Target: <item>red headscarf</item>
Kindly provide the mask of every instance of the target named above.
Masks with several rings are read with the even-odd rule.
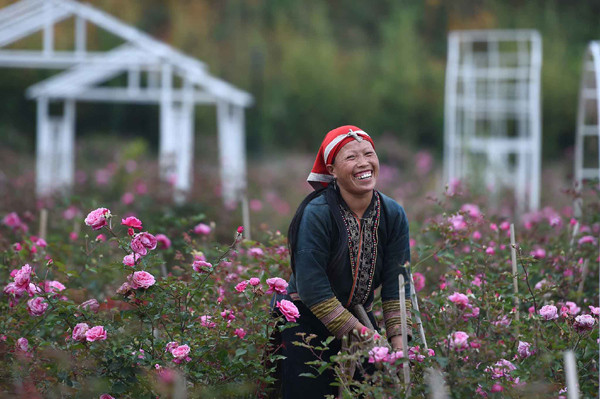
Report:
[[[358,127],[350,125],[346,125],[334,129],[327,133],[321,145],[312,169],[307,180],[315,190],[328,185],[333,180],[333,176],[327,170],[326,165],[332,164],[337,154],[342,147],[353,140],[361,141],[366,139],[375,148],[374,143],[370,136]]]

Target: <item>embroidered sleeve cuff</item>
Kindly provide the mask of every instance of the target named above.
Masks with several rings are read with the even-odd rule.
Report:
[[[313,313],[327,328],[336,338],[340,338],[352,330],[358,327],[359,321],[346,309],[342,305],[334,296],[309,308]]]
[[[387,300],[382,303],[384,319],[386,327],[386,333],[388,340],[393,336],[401,334],[401,317],[400,304],[398,300]],[[405,300],[407,315],[407,338],[412,340],[412,317],[411,319],[412,302],[408,299]]]

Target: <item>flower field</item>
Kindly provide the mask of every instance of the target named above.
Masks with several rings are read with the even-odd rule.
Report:
[[[249,173],[252,232],[239,228],[240,210],[221,205],[214,164],[209,161],[197,167],[197,187],[190,203],[178,207],[169,202],[169,189],[149,177],[157,167],[138,142],[120,146],[109,164],[87,164],[77,174],[78,184],[73,194],[44,201],[33,200],[33,176],[17,162],[0,183],[0,276],[3,292],[0,302],[0,397],[78,398],[265,397],[273,382],[269,372],[276,358],[265,355],[271,333],[282,326],[270,311],[276,306],[291,324],[298,315],[294,305],[285,301],[269,304],[273,293],[285,291],[290,272],[285,230],[292,214],[309,187],[302,182],[312,161],[308,155],[276,160],[277,166],[251,162]],[[416,330],[407,355],[391,352],[384,341],[367,341],[340,355],[330,365],[320,360],[319,353],[328,344],[304,338],[315,354],[315,374],[326,367],[335,368],[344,397],[403,397],[428,398],[431,390],[426,377],[428,367],[440,370],[452,397],[526,398],[567,398],[564,352],[571,349],[575,355],[581,398],[598,397],[598,356],[600,199],[597,185],[586,185],[582,193],[583,213],[576,219],[571,206],[573,195],[560,169],[548,168],[542,210],[515,217],[510,211],[509,195],[493,198],[484,190],[477,191],[457,182],[440,191],[438,170],[433,155],[398,148],[382,139],[380,189],[403,203],[411,224],[412,268],[427,345],[421,341]],[[357,361],[373,365],[374,371],[358,382],[349,378],[344,364]],[[513,274],[510,228],[514,224],[517,273]],[[405,361],[409,363],[411,386],[404,384]]]

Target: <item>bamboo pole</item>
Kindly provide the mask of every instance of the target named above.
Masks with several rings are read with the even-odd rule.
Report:
[[[413,307],[416,321],[418,328],[420,337],[426,351],[428,351],[428,347],[421,318],[420,315],[420,311],[418,303],[418,299],[416,293],[414,285],[414,281],[412,273],[410,274],[411,292],[411,299]]]
[[[447,386],[446,385],[441,371],[431,367],[426,369],[426,380],[428,385],[430,389],[430,399],[447,399],[449,398]]]
[[[519,310],[518,287],[517,267],[516,250],[516,246],[515,237],[514,224],[510,223],[510,228],[511,253],[512,266],[513,282],[514,303],[516,310],[516,320],[519,321]]]
[[[583,293],[585,280],[586,276],[587,276],[589,259],[585,259],[581,268],[581,280],[578,289],[577,294],[577,298],[580,299]]]
[[[410,371],[408,357],[407,327],[407,318],[405,298],[405,283],[404,276],[400,273],[398,277],[399,281],[399,298],[401,314],[401,330],[403,357],[403,369],[404,383],[406,387],[406,397],[409,397],[411,389],[410,386]]]
[[[46,208],[42,208],[40,211],[40,222],[38,236],[43,239],[46,240],[47,234],[47,232],[48,210]]]
[[[573,350],[568,350],[564,352],[565,370],[566,374],[567,390],[567,395],[568,399],[579,399],[579,386],[577,377],[577,373],[575,357]]]
[[[577,221],[573,229],[572,235],[570,243],[570,248],[572,248],[574,244],[575,240],[575,238],[577,235],[579,231],[579,221]]]

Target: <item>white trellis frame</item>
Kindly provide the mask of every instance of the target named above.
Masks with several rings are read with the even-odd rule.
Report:
[[[489,186],[496,192],[501,187],[514,187],[517,211],[536,210],[539,205],[541,154],[540,96],[540,77],[542,58],[541,37],[536,30],[474,30],[470,31],[452,31],[448,37],[448,54],[445,89],[444,160],[444,178],[446,183],[458,178]]]
[[[598,94],[600,78],[600,41],[591,41],[587,47],[583,61],[582,74],[579,95],[576,136],[574,168],[575,174],[576,188],[580,190],[584,179],[600,179],[600,97]],[[593,144],[589,143],[595,138],[597,147],[593,151],[597,151],[595,159],[591,161],[589,154],[586,160],[585,150],[590,148]],[[581,202],[576,200],[574,209],[577,217],[581,216]],[[598,162],[597,166],[593,167],[586,167],[586,161],[589,166],[589,161]]]
[[[65,69],[65,71],[29,88],[27,92],[28,96],[37,100],[37,168],[36,191],[38,195],[46,195],[57,189],[72,186],[74,173],[75,101],[97,101],[139,103],[158,103],[160,108],[160,139],[159,158],[161,178],[173,180],[177,201],[183,200],[191,188],[193,157],[194,105],[199,104],[216,104],[223,199],[227,202],[243,201],[244,223],[249,228],[249,217],[246,211],[246,179],[244,109],[253,103],[251,95],[209,74],[205,64],[181,53],[167,45],[99,10],[73,0],[22,0],[0,10],[0,49],[41,30],[43,35],[41,50],[0,50],[0,66],[11,67]],[[93,24],[113,34],[123,40],[124,44],[108,52],[91,52],[86,49],[86,23]],[[74,16],[74,47],[72,51],[55,51],[54,46],[54,24]],[[100,85],[122,74],[127,76],[127,87],[104,87]],[[64,103],[63,115],[49,115],[49,105],[51,101]]]

